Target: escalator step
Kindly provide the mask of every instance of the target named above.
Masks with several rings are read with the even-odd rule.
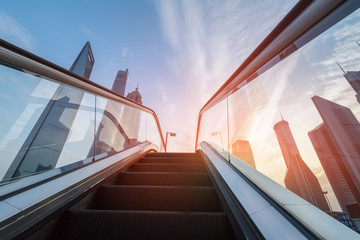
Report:
[[[177,152],[165,153],[162,152],[158,153],[150,153],[146,156],[149,157],[158,157],[175,158],[200,158],[200,155],[197,153],[185,153]]]
[[[189,164],[169,163],[136,163],[131,166],[127,171],[136,172],[205,172],[205,168],[204,165],[200,164]]]
[[[180,157],[150,157],[147,156],[138,161],[140,163],[202,163],[202,162],[201,158],[195,157],[197,158],[184,157],[186,158]]]
[[[172,173],[164,172],[124,172],[120,174],[116,177],[115,184],[120,185],[145,185],[166,186],[212,186],[211,180],[206,173],[177,172],[170,172]]]
[[[142,239],[233,239],[232,231],[229,228],[226,217],[224,213],[192,213],[170,212],[132,211],[106,210],[70,210],[65,213],[61,221],[61,225],[58,231],[58,239],[129,239],[133,240]]]
[[[97,191],[92,209],[124,210],[139,210],[162,211],[182,211],[213,212],[221,211],[220,204],[215,190],[211,187],[188,187],[150,186],[128,186],[106,185],[99,188]]]

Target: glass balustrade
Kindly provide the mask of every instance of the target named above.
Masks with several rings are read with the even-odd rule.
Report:
[[[350,212],[354,213],[360,209],[357,203],[360,202],[360,44],[360,11],[357,10],[311,41],[305,36],[299,39],[255,73],[251,78],[246,79],[226,96],[201,114],[199,127],[198,142],[206,141],[233,165],[245,172],[248,167],[244,167],[244,163],[280,184],[304,199],[326,212]],[[267,188],[266,181],[262,181],[262,190]]]
[[[120,102],[66,85],[49,78],[42,77],[2,65],[0,65],[0,179],[2,184],[8,181],[76,163],[77,166],[91,162],[146,142],[153,143],[156,150],[163,152],[164,148],[161,133],[154,115],[151,111],[134,104],[127,104],[125,100]]]

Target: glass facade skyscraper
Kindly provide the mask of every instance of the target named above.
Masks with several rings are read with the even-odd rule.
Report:
[[[282,120],[274,125],[274,129],[287,167],[287,169],[284,181],[286,188],[290,190],[299,196],[316,206],[324,211],[328,211],[330,210],[325,198],[321,187],[317,178],[314,174],[302,159],[294,138],[291,132],[288,121]]]
[[[360,168],[360,125],[351,110],[348,108],[315,95],[312,99],[320,115],[324,122],[309,132],[310,139],[323,167],[342,209],[347,212],[347,205],[356,204],[360,201],[360,176],[359,172]]]

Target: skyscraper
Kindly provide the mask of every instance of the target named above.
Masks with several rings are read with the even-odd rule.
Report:
[[[348,71],[342,76],[344,76],[356,93],[356,98],[359,103],[360,103],[360,71]]]
[[[316,206],[324,211],[329,211],[329,207],[323,194],[323,192],[317,178],[316,177],[302,159],[299,151],[290,129],[287,121],[282,120],[274,125],[274,129],[287,167],[286,175],[284,180],[286,188],[287,188],[299,196]]]
[[[342,209],[351,213],[346,206],[360,203],[360,125],[350,109],[317,96],[314,96],[312,99],[320,115],[324,122],[308,133],[311,141],[323,167],[333,189]]]
[[[236,142],[232,144],[232,154],[236,157],[243,161],[254,168],[256,168],[252,150],[249,142],[245,140],[237,140]]]
[[[139,140],[139,135],[140,123],[142,115],[141,111],[135,108],[128,106],[124,105],[124,108],[121,119],[121,124],[123,127],[129,138],[129,141],[124,144],[132,145],[136,144]],[[137,86],[135,90],[132,92],[128,93],[127,97],[131,100],[140,104],[142,104],[142,97],[139,91]]]
[[[95,61],[91,47],[90,43],[88,40],[74,62],[69,70],[87,79],[89,79],[92,71],[93,66]]]
[[[118,71],[115,79],[111,90],[116,93],[122,96],[125,96],[125,90],[128,77],[129,73],[128,69],[125,70],[127,71],[120,70]]]

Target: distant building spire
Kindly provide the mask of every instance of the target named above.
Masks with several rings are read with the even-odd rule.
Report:
[[[92,71],[95,60],[92,51],[91,46],[89,41],[87,41],[83,48],[72,65],[70,69],[70,71],[75,73],[87,79],[89,79]]]
[[[281,118],[281,120],[284,121],[284,119],[282,114],[280,110],[279,111]]]
[[[127,98],[129,98],[131,100],[140,104],[142,104],[142,97],[139,91],[138,90],[138,84],[137,87],[133,92],[128,93]]]
[[[345,71],[338,62],[336,62],[339,67],[344,73],[345,75],[346,73]]]

